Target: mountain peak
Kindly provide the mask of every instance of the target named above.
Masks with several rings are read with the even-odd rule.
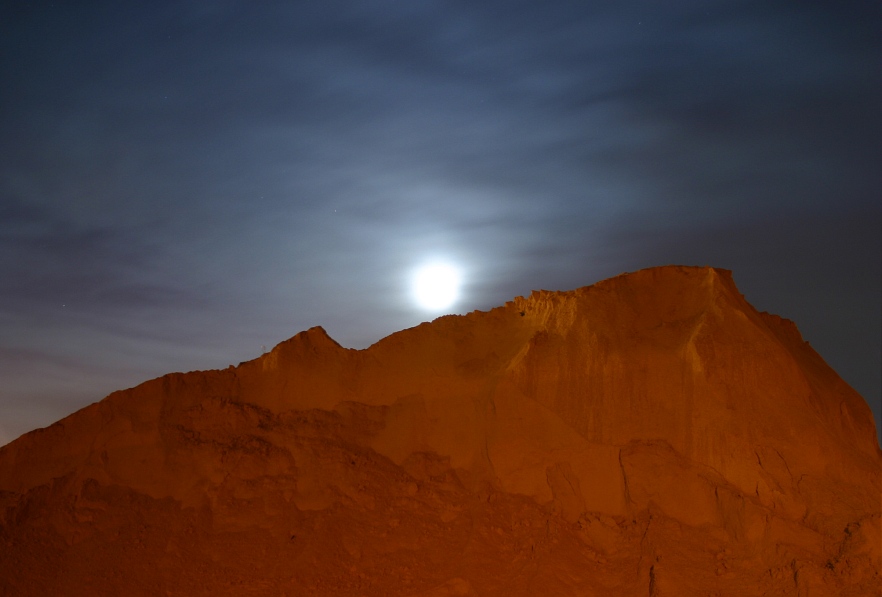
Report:
[[[0,594],[144,593],[231,594],[242,586],[317,595],[602,594],[614,586],[621,595],[670,594],[867,594],[879,584],[882,558],[878,496],[882,490],[882,461],[869,408],[803,340],[792,322],[754,310],[741,295],[727,269],[669,266],[633,272],[568,292],[538,290],[489,311],[450,316],[393,334],[362,351],[343,348],[318,326],[300,333],[259,358],[231,369],[170,375],[112,395],[51,427],[0,448],[0,498],[8,513],[0,526]]]

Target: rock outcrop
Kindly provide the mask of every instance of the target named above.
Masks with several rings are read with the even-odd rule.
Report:
[[[712,268],[662,267],[627,274],[570,292],[539,291],[487,312],[445,317],[389,336],[364,351],[344,349],[318,327],[301,333],[261,357],[225,370],[171,374],[114,394],[0,449],[0,595],[396,595],[422,597],[453,595],[738,595],[879,596],[882,583],[882,457],[869,407],[803,340],[793,322],[754,310],[737,291],[729,272]]]

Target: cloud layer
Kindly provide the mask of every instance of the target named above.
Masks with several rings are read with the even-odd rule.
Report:
[[[881,184],[882,149],[879,8],[865,3],[698,2],[664,6],[653,3],[388,2],[260,3],[90,3],[73,7],[39,3],[0,11],[0,76],[6,83],[0,102],[0,363],[5,377],[0,399],[12,416],[3,425],[13,435],[44,424],[110,391],[177,368],[214,368],[244,359],[310,325],[323,324],[342,344],[361,348],[424,317],[407,298],[406,277],[416,262],[440,255],[464,264],[467,284],[458,311],[490,307],[537,287],[569,289],[624,271],[672,262],[728,267],[751,302],[797,321],[805,336],[880,412]]]

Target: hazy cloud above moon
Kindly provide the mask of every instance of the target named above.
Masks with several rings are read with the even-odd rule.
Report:
[[[443,257],[463,267],[462,310],[488,308],[537,287],[569,289],[624,271],[675,261],[731,268],[749,301],[795,320],[811,342],[877,409],[880,398],[880,339],[882,96],[879,6],[861,2],[573,2],[388,2],[148,2],[65,4],[38,2],[0,7],[0,195],[0,366],[16,380],[0,390],[2,404],[57,399],[70,388],[94,387],[88,400],[169,370],[226,366],[317,323],[346,346],[363,347],[424,317],[408,297],[408,273],[421,261]],[[82,405],[84,389],[46,419],[21,406],[6,427],[16,434]],[[21,371],[12,365],[24,349],[37,356]],[[41,382],[40,370],[58,371],[55,386]]]

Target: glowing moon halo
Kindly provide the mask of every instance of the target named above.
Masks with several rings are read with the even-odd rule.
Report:
[[[431,311],[436,311],[447,308],[459,298],[460,274],[455,266],[445,263],[430,263],[419,268],[415,273],[412,284],[413,297],[421,308]]]

